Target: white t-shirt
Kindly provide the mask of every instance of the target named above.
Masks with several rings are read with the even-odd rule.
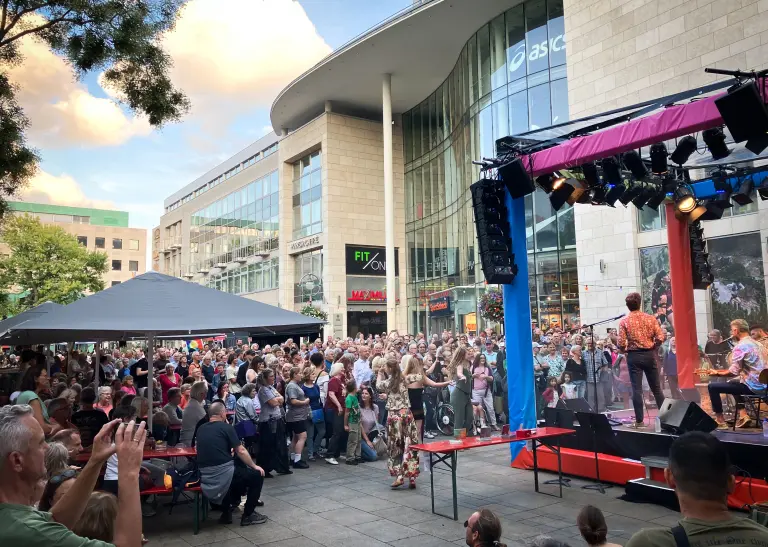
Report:
[[[118,459],[116,454],[111,455],[107,462],[105,471],[104,480],[118,480]]]

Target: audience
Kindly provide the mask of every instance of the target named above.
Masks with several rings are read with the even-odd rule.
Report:
[[[608,527],[604,515],[600,509],[591,505],[586,505],[580,512],[577,517],[577,523],[581,536],[590,547],[621,547],[620,545],[608,542],[607,537]]]
[[[191,446],[192,442],[198,422],[204,418],[206,414],[203,404],[206,398],[208,391],[208,385],[203,381],[193,383],[190,393],[190,397],[188,402],[182,413],[182,425],[179,442],[184,446]]]
[[[93,388],[87,387],[82,390],[80,397],[80,410],[73,414],[71,420],[72,424],[77,428],[80,433],[81,440],[84,447],[90,447],[95,437],[104,425],[108,423],[108,417],[103,410],[94,408],[96,401],[96,394]]]
[[[502,531],[501,522],[493,512],[488,509],[482,509],[473,513],[464,523],[466,545],[470,547],[506,547],[506,545],[500,542]]]
[[[60,442],[67,448],[69,455],[70,462],[74,461],[77,455],[81,453],[83,449],[80,434],[77,429],[66,429],[60,431],[51,438],[51,442]]]
[[[114,542],[115,526],[118,514],[119,506],[117,498],[112,494],[105,492],[92,492],[82,515],[73,528],[73,533],[81,537],[104,542],[110,544]]]

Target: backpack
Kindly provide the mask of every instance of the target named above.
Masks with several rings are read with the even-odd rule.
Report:
[[[173,469],[169,470],[168,474],[171,478],[173,492],[172,495],[172,505],[177,503],[179,497],[186,487],[195,487],[200,485],[200,475],[196,464],[192,463],[187,467],[183,469]]]

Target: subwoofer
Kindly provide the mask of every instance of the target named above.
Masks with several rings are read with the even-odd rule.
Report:
[[[696,403],[682,400],[670,399],[665,399],[659,411],[659,417],[662,429],[663,430],[679,435],[687,432],[696,431],[710,432],[716,429],[717,425],[716,421],[702,410]]]

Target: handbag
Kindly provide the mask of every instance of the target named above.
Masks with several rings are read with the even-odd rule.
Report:
[[[318,423],[322,423],[325,421],[324,410],[322,409],[315,409],[317,410],[312,410],[311,413],[312,422],[316,424]]]
[[[257,430],[255,424],[250,420],[242,420],[236,423],[234,427],[238,437],[241,440],[246,438],[255,436],[257,434]]]

